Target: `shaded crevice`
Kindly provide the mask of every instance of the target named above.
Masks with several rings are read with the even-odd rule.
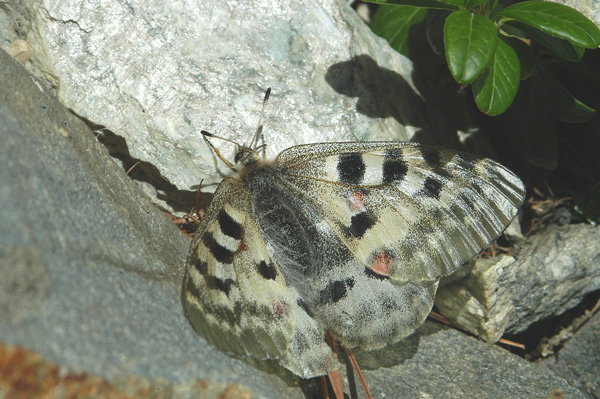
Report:
[[[525,351],[518,348],[508,347],[511,352],[530,361],[534,361],[559,355],[562,348],[589,320],[590,318],[582,322],[582,318],[600,301],[600,289],[587,294],[577,306],[559,315],[546,318],[535,323],[528,327],[525,331],[515,334],[506,334],[502,337],[512,341],[520,343],[525,345]],[[563,329],[569,329],[569,335],[566,339],[556,340]],[[545,357],[541,351],[545,349],[548,353]]]
[[[148,184],[156,189],[158,199],[165,202],[170,209],[162,209],[167,212],[188,213],[196,205],[197,191],[181,190],[165,178],[154,164],[134,157],[130,153],[128,145],[125,138],[116,134],[103,126],[94,123],[81,116],[73,113],[79,118],[94,132],[94,136],[107,150],[110,156],[120,161],[124,171],[132,170],[127,174],[131,179]],[[198,200],[197,209],[206,209],[213,196],[213,193],[200,193]],[[161,208],[157,203],[157,207]]]

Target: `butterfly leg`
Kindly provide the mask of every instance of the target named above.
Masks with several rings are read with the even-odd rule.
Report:
[[[369,389],[366,381],[362,373],[356,359],[350,349],[344,347],[344,349],[352,367],[357,376],[360,383],[367,399],[373,399]]]
[[[343,388],[341,378],[340,370],[338,367],[337,369],[328,373],[328,377],[336,398],[337,399],[344,399]],[[337,341],[331,337],[330,333],[326,333],[325,339],[327,344],[330,346],[336,359],[338,359],[338,354]],[[322,377],[324,389],[325,397],[328,398],[325,376]]]

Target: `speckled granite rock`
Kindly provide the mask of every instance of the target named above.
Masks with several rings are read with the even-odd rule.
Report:
[[[375,36],[343,0],[316,0],[305,2],[226,1],[200,2],[186,0],[157,4],[138,0],[119,0],[48,2],[37,0],[10,0],[0,11],[0,36],[8,40],[26,39],[34,51],[28,70],[56,89],[61,102],[101,132],[107,131],[125,139],[131,156],[156,167],[155,175],[160,175],[180,190],[190,190],[204,178],[204,189],[210,189],[219,178],[216,162],[205,162],[214,158],[198,132],[203,129],[241,141],[247,140],[256,127],[262,95],[267,87],[273,87],[273,95],[267,111],[265,130],[269,144],[267,151],[271,157],[292,144],[311,142],[362,139],[407,140],[415,131],[435,133],[437,142],[442,145],[445,131],[456,137],[456,130],[433,109],[428,109],[412,80],[412,62],[391,49],[385,41]]]

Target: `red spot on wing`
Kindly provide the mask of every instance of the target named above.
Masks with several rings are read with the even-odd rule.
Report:
[[[273,311],[274,314],[278,317],[282,317],[286,312],[287,308],[286,304],[274,298],[271,298],[271,304]]]
[[[383,275],[388,275],[392,267],[392,258],[390,254],[386,253],[380,253],[376,255],[374,260],[371,266],[371,268],[375,273]]]
[[[354,210],[358,210],[363,208],[364,206],[364,192],[360,190],[353,192],[348,196],[348,201],[350,205],[350,207]]]
[[[248,249],[244,242],[242,241],[239,246],[238,249],[241,252],[246,252]]]

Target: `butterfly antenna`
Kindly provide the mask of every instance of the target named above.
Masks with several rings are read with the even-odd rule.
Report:
[[[214,151],[218,158],[222,161],[230,168],[235,171],[234,165],[226,159],[223,156],[217,148],[208,139],[208,137],[212,137],[232,143],[239,147],[238,143],[232,140],[222,137],[216,136],[204,130],[201,130],[201,134],[202,134],[205,141],[209,146]]]
[[[266,91],[264,96],[263,103],[259,119],[256,131],[251,141],[249,146],[250,148],[254,148],[258,143],[259,138],[262,134],[263,127],[262,126],[262,122],[267,102],[269,98],[271,92],[271,88],[269,87]]]

